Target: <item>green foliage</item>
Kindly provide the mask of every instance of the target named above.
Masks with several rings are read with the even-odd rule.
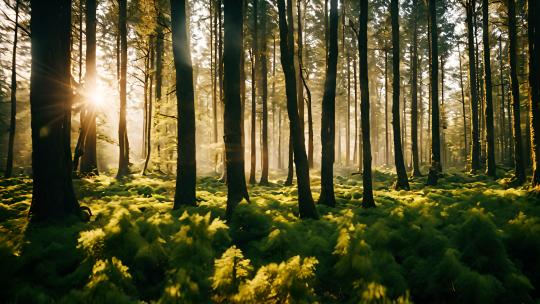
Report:
[[[76,187],[83,205],[89,205],[95,215],[90,223],[79,223],[74,218],[54,223],[28,224],[25,217],[30,201],[31,183],[24,179],[1,180],[0,239],[0,302],[64,303],[95,302],[128,303],[141,301],[168,303],[382,303],[435,302],[475,303],[482,302],[527,303],[539,299],[540,274],[540,206],[538,198],[521,189],[504,189],[504,184],[455,172],[447,173],[437,188],[424,188],[422,179],[414,179],[409,192],[389,190],[394,179],[387,171],[377,171],[375,189],[376,209],[360,209],[361,176],[343,174],[336,186],[336,195],[340,202],[336,208],[317,206],[321,220],[298,220],[294,187],[285,187],[275,184],[250,189],[252,203],[239,205],[230,224],[223,221],[226,187],[212,178],[201,179],[198,191],[200,206],[171,211],[175,183],[165,179],[142,177],[122,182],[104,176],[76,181]],[[320,183],[316,178],[312,188],[318,189]]]

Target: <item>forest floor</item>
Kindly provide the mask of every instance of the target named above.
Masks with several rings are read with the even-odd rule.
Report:
[[[395,177],[388,172],[375,171],[375,209],[360,208],[362,192],[361,176],[344,173],[335,179],[337,208],[317,205],[321,220],[300,220],[297,216],[296,186],[282,187],[282,181],[275,181],[269,186],[250,186],[251,204],[240,203],[230,224],[223,222],[227,188],[214,177],[201,178],[198,182],[199,206],[172,211],[175,177],[151,177],[137,176],[121,182],[108,175],[75,181],[76,192],[82,204],[90,207],[94,215],[87,224],[69,218],[57,223],[28,224],[26,217],[31,198],[31,178],[0,179],[0,302],[41,303],[59,302],[92,303],[170,302],[179,303],[359,303],[415,302],[448,303],[524,303],[538,301],[540,294],[540,195],[525,188],[507,188],[505,179],[493,180],[481,175],[474,176],[454,171],[447,171],[437,187],[424,187],[425,178],[411,180],[411,191],[395,191],[390,188]],[[316,199],[320,190],[320,180],[316,175],[311,182]]]

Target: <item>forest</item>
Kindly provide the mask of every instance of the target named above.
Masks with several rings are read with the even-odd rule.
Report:
[[[0,303],[539,303],[540,295],[540,0],[0,0]]]

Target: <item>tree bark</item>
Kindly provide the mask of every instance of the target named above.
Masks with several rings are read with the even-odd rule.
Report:
[[[259,55],[259,59],[261,76],[260,80],[261,82],[262,112],[262,126],[261,130],[262,134],[262,151],[261,155],[262,161],[262,166],[260,184],[263,185],[268,185],[269,166],[268,143],[268,71],[267,60],[268,62],[267,53],[267,27],[266,20],[267,10],[266,1],[261,1],[261,8],[262,13],[261,20],[261,29],[262,35],[260,40],[261,48]]]
[[[120,110],[119,129],[118,133],[119,137],[119,165],[117,174],[117,178],[121,178],[129,174],[129,151],[127,133],[126,113],[127,93],[126,76],[127,78],[127,0],[119,0],[119,25],[120,47]]]
[[[146,155],[144,164],[142,172],[142,175],[145,175],[146,173],[151,156],[152,147],[151,140],[152,123],[153,97],[153,92],[152,87],[153,89],[154,70],[155,62],[154,64],[155,56],[154,40],[151,36],[149,39],[149,64],[150,68],[148,96],[148,109],[146,129],[146,137],[147,135],[146,144]]]
[[[250,171],[249,184],[255,184],[256,182],[255,173],[256,175],[256,129],[256,93],[257,81],[256,72],[258,47],[257,44],[258,40],[257,25],[257,18],[258,20],[257,11],[258,11],[257,4],[257,0],[253,0],[253,17],[252,46],[251,48],[252,50],[250,58],[251,60],[251,81],[252,79],[251,90],[251,140]]]
[[[334,207],[336,203],[335,198],[333,180],[333,165],[335,157],[335,105],[336,85],[337,69],[338,47],[338,15],[337,0],[330,0],[330,15],[329,42],[328,57],[326,69],[326,76],[322,106],[321,133],[322,150],[321,167],[321,193],[318,202],[329,206]]]
[[[289,29],[287,23],[284,0],[278,0],[279,23],[281,60],[286,82],[287,109],[289,118],[292,142],[294,153],[294,161],[296,166],[296,170],[298,186],[299,214],[301,218],[318,218],[318,214],[314,204],[311,192],[309,170],[304,140],[298,112],[298,108],[296,86],[296,75],[294,67],[294,43],[293,39],[289,39]]]
[[[413,0],[413,29],[412,52],[412,65],[411,97],[411,133],[412,155],[412,162],[413,164],[412,177],[418,177],[422,176],[420,169],[418,146],[418,21],[417,23],[418,15],[417,0]]]
[[[431,45],[431,87],[432,119],[431,117],[432,152],[431,165],[427,181],[427,185],[437,185],[439,175],[441,171],[440,138],[439,115],[438,86],[438,41],[436,9],[436,0],[429,0],[429,9]]]
[[[16,0],[15,15],[14,34],[12,51],[11,74],[10,101],[11,106],[9,134],[8,147],[7,159],[6,164],[5,177],[8,178],[12,176],[13,168],[13,156],[16,127],[17,100],[16,96],[17,92],[17,77],[16,73],[17,67],[17,56],[18,34],[18,26],[19,14],[20,0]]]
[[[367,32],[368,10],[368,0],[360,0],[359,25],[358,39],[359,59],[360,66],[359,71],[360,82],[361,102],[361,120],[363,164],[363,186],[362,207],[367,208],[375,207],[372,185],[372,161],[371,152],[370,129],[370,123],[369,119],[370,111],[369,98],[368,65],[367,51],[368,49]]]
[[[474,1],[470,0],[467,0],[466,7],[466,17],[467,31],[468,45],[469,67],[469,81],[471,105],[472,135],[471,165],[471,171],[475,172],[481,168],[480,159],[480,151],[481,149],[480,144],[479,121],[479,112],[478,108],[479,106],[477,86],[477,77],[475,57],[474,27],[473,25],[474,11]]]
[[[96,140],[96,110],[97,112],[96,103],[90,101],[95,97],[91,95],[96,89],[96,16],[97,4],[96,0],[86,0],[86,62],[85,89],[87,93],[85,103],[86,112],[84,121],[85,137],[84,135],[83,153],[81,157],[80,172],[83,175],[98,175]]]
[[[540,76],[538,72],[540,65],[540,6],[537,1],[528,0],[528,22],[529,56],[529,96],[531,128],[531,149],[532,153],[531,157],[533,170],[532,179],[532,186],[537,188],[540,184]]]
[[[521,128],[520,99],[519,86],[519,82],[517,74],[518,65],[517,62],[517,36],[516,23],[515,0],[508,0],[508,18],[509,40],[509,51],[510,75],[511,94],[513,113],[513,121],[512,119],[514,143],[514,158],[515,180],[517,184],[523,184],[526,178],[525,171],[525,165],[523,157],[523,148]]]
[[[487,148],[486,152],[487,156],[486,169],[486,174],[494,178],[496,177],[495,148],[494,122],[492,90],[491,67],[490,59],[489,26],[489,11],[488,0],[483,0],[482,3],[483,27],[483,44],[484,48],[483,52],[484,62],[484,77],[485,111],[486,142]]]
[[[227,197],[226,220],[231,220],[234,209],[244,198],[249,201],[244,172],[244,154],[242,142],[241,117],[240,82],[240,63],[242,54],[243,42],[243,13],[242,2],[234,0],[224,0],[224,46],[223,54],[224,74],[223,78],[224,100],[224,142],[225,142],[227,185],[228,191]]]
[[[464,84],[463,80],[462,63],[461,54],[459,46],[459,43],[457,44],[458,50],[459,66],[461,95],[462,111],[463,124],[464,132],[464,151],[465,163],[467,163],[468,149],[467,129],[466,108],[465,101]]]
[[[397,179],[395,185],[394,184],[395,189],[400,189],[409,190],[409,184],[405,166],[402,147],[400,119],[401,112],[400,111],[400,57],[399,24],[399,0],[392,0],[390,12],[391,13],[392,35],[392,66],[393,72],[392,91],[392,121],[393,131],[394,153],[394,159],[397,175]]]
[[[71,16],[71,0],[53,0],[49,1],[31,0],[31,59],[30,101],[31,111],[32,146],[33,191],[29,215],[32,221],[53,218],[60,219],[70,214],[81,215],[81,209],[75,195],[71,177],[71,155],[70,146],[72,91],[70,81],[70,67],[71,63],[70,48]]]
[[[182,205],[196,205],[196,143],[195,136],[196,132],[195,121],[194,93],[193,78],[193,70],[189,44],[185,0],[171,0],[171,16],[172,40],[174,63],[176,74],[176,86],[177,108],[178,117],[177,120],[177,168],[176,189],[173,209],[177,209]]]

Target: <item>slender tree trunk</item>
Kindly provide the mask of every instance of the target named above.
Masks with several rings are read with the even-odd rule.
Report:
[[[495,148],[494,122],[492,90],[491,69],[490,57],[489,28],[489,17],[488,0],[482,0],[483,30],[483,42],[484,48],[483,52],[484,58],[484,78],[485,110],[486,143],[487,145],[487,162],[486,175],[496,178]]]
[[[269,166],[268,143],[268,86],[267,45],[267,34],[266,13],[267,15],[266,1],[261,1],[261,8],[262,13],[261,20],[261,27],[262,35],[260,43],[261,43],[261,50],[259,55],[261,71],[261,75],[262,107],[262,126],[261,130],[262,134],[262,169],[260,183],[262,185],[268,185]]]
[[[387,167],[390,163],[390,153],[389,140],[389,136],[388,111],[388,90],[389,92],[388,83],[388,51],[386,48],[384,51],[384,58],[385,62],[384,64],[385,92],[385,109],[384,107],[385,115],[385,164]]]
[[[499,35],[499,62],[500,70],[499,68],[500,76],[501,97],[500,112],[500,119],[501,127],[500,125],[501,147],[501,161],[506,164],[506,155],[507,145],[506,128],[505,105],[505,89],[503,73],[503,67],[502,44],[502,35]]]
[[[338,47],[338,15],[337,0],[331,0],[330,19],[329,45],[324,92],[322,103],[321,137],[322,145],[321,174],[321,193],[319,199],[319,203],[327,205],[332,207],[336,204],[335,200],[333,180],[333,168],[335,148],[335,105],[336,85],[337,69]]]
[[[521,129],[520,99],[519,88],[519,82],[517,74],[518,65],[517,62],[517,36],[516,25],[515,4],[515,0],[508,0],[508,18],[509,40],[509,53],[511,93],[513,112],[513,119],[512,123],[513,125],[514,149],[515,181],[519,184],[523,184],[526,178],[525,171],[525,166],[523,158],[523,149]]]
[[[146,129],[146,137],[147,135],[146,144],[146,156],[142,172],[142,175],[145,175],[146,173],[151,156],[152,147],[151,142],[152,129],[153,95],[153,91],[154,67],[155,51],[154,44],[154,40],[150,35],[149,40],[149,64],[150,68],[148,96],[148,109]]]
[[[540,68],[540,10],[540,6],[537,1],[528,0],[528,22],[529,56],[529,98],[531,126],[531,156],[533,170],[532,179],[532,186],[537,188],[540,184],[540,76],[538,72]]]
[[[120,108],[119,131],[118,130],[119,138],[119,165],[117,174],[117,178],[121,178],[129,174],[129,150],[127,136],[126,111],[127,93],[126,79],[127,75],[127,0],[119,0],[119,24],[120,46]]]
[[[353,71],[354,101],[353,99],[354,105],[354,141],[353,158],[353,162],[359,165],[359,173],[362,169],[361,153],[358,152],[362,150],[358,148],[359,143],[358,122],[359,119],[358,114],[358,104],[357,73],[357,61],[356,56],[353,56]]]
[[[287,186],[289,186],[293,184],[294,172],[294,164],[293,141],[292,143],[293,137],[293,132],[291,129],[289,133],[288,152],[288,167],[287,176],[286,180],[284,184]]]
[[[13,159],[14,143],[16,127],[17,97],[16,99],[17,89],[17,77],[16,73],[17,69],[17,56],[18,34],[18,28],[19,12],[20,0],[16,0],[15,15],[14,36],[13,40],[11,74],[10,100],[11,108],[9,134],[8,149],[6,166],[5,177],[8,178],[12,176],[13,168]]]
[[[156,109],[156,114],[160,113],[162,101],[163,68],[164,39],[163,25],[158,24],[156,28],[156,72],[155,79]],[[157,170],[161,172],[161,142],[158,140],[156,140],[157,163]],[[158,12],[157,18],[162,22],[164,17],[163,17],[161,12]],[[156,118],[155,126],[156,130],[156,134],[160,134],[158,128],[159,126]]]
[[[369,110],[370,112],[369,97],[368,66],[368,59],[367,52],[368,48],[367,33],[368,9],[368,0],[360,0],[359,25],[358,39],[359,59],[360,66],[359,70],[361,101],[361,122],[363,157],[363,186],[362,207],[366,208],[375,207],[372,186],[372,161],[371,152]]]
[[[299,214],[301,218],[318,218],[318,214],[314,204],[311,192],[310,183],[309,168],[302,130],[297,106],[296,75],[294,68],[294,41],[290,38],[289,29],[287,24],[284,0],[278,0],[279,23],[281,60],[286,82],[287,108],[289,118],[292,141],[292,145],[294,150],[294,161],[295,161],[298,186]],[[290,18],[288,22],[293,22]]]
[[[256,182],[255,173],[256,175],[256,129],[256,92],[257,82],[256,71],[258,52],[258,48],[257,44],[258,40],[257,18],[258,20],[257,7],[257,0],[253,0],[253,23],[251,55],[251,78],[252,82],[251,89],[251,140],[250,171],[249,184],[255,184]]]
[[[478,109],[479,104],[478,100],[476,63],[475,60],[475,53],[474,30],[473,22],[474,14],[474,2],[471,0],[467,0],[466,9],[466,19],[468,43],[469,67],[469,81],[470,91],[471,109],[472,131],[472,140],[471,163],[471,171],[474,172],[478,171],[481,167],[480,162],[480,139]]]
[[[394,153],[394,159],[397,175],[397,180],[395,184],[395,189],[409,189],[409,184],[405,167],[402,147],[400,119],[401,112],[400,111],[400,59],[399,24],[399,0],[391,0],[391,10],[392,36],[392,57],[393,79],[392,83],[393,89],[392,100],[392,121],[393,131]]]
[[[412,66],[411,97],[411,132],[412,154],[412,159],[413,167],[412,176],[417,177],[422,176],[420,169],[418,149],[418,28],[417,21],[418,15],[417,0],[413,0],[413,24],[412,57],[412,61],[411,68]]]
[[[431,32],[430,30],[431,40],[431,79],[434,81],[431,81],[432,121],[431,132],[432,130],[432,153],[431,166],[429,172],[427,183],[429,185],[437,185],[439,175],[442,170],[441,164],[440,145],[439,109],[438,94],[438,37],[437,28],[436,5],[436,0],[429,0],[429,13]]]
[[[458,50],[459,66],[461,95],[462,111],[464,135],[464,151],[465,163],[467,163],[468,147],[467,130],[466,109],[465,101],[464,84],[463,80],[462,63],[460,48],[459,43],[457,44]]]
[[[83,175],[98,175],[96,140],[97,142],[96,125],[96,102],[91,102],[94,96],[85,96],[90,100],[85,100],[86,104],[86,113],[84,121],[84,125],[85,132],[83,148],[84,152],[81,157],[80,172]],[[97,4],[96,0],[86,0],[86,77],[85,84],[86,90],[90,95],[96,88],[96,16]]]
[[[347,78],[347,94],[346,125],[346,134],[345,147],[346,151],[345,152],[346,155],[345,164],[348,165],[350,160],[350,113],[351,93],[351,89],[350,56],[348,50],[347,52],[346,58]],[[345,28],[343,28],[344,30],[344,34],[345,32]]]
[[[185,0],[171,0],[171,20],[173,53],[176,76],[176,90],[178,119],[177,124],[177,168],[176,189],[173,209],[177,209],[182,205],[196,205],[196,156],[194,90],[193,83],[193,71],[189,44]]]
[[[217,27],[217,19],[218,15],[217,10],[220,9],[217,5],[217,1],[213,0],[210,0],[211,12],[211,31],[210,29],[211,35],[210,41],[211,49],[211,68],[212,76],[211,74],[212,82],[212,98],[213,134],[213,142],[217,147],[218,139],[218,112],[217,89],[217,79],[218,67],[219,63],[217,59],[218,55],[217,44],[218,46]],[[214,159],[214,169],[217,170],[218,162],[218,153],[216,153]]]
[[[241,117],[240,82],[240,63],[242,54],[243,42],[243,33],[242,2],[234,0],[224,0],[224,50],[223,54],[224,70],[224,77],[223,81],[224,91],[224,136],[226,156],[225,158],[226,162],[227,184],[228,192],[227,197],[226,220],[231,220],[234,209],[243,199],[249,201],[244,172],[244,153],[242,144]]]
[[[75,196],[71,176],[71,156],[70,145],[72,92],[70,82],[70,68],[71,64],[70,47],[71,17],[71,0],[53,0],[49,1],[31,0],[31,58],[30,103],[31,109],[33,192],[29,215],[33,221],[52,218],[63,218],[69,214],[81,215],[81,209]]]

